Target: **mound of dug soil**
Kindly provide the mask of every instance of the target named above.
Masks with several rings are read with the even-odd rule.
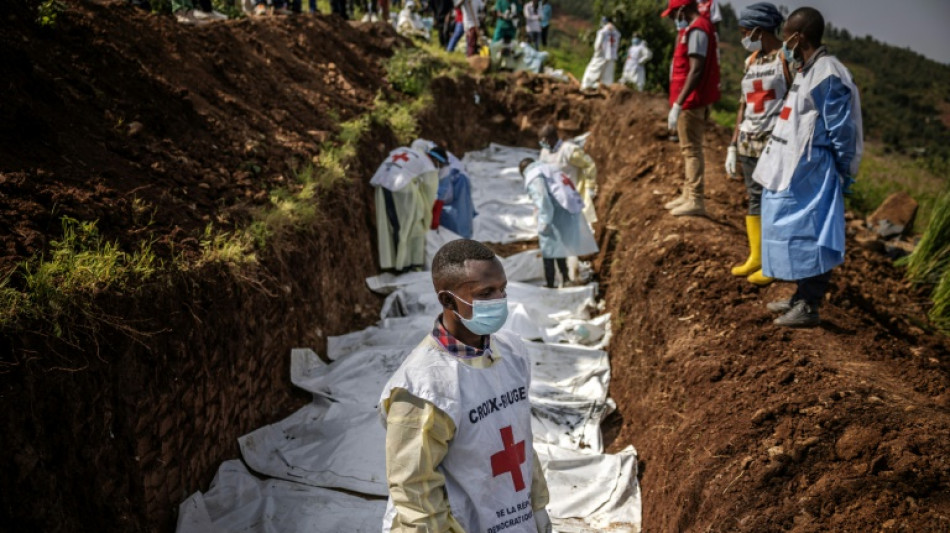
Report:
[[[607,434],[614,433],[613,450],[634,442],[643,462],[644,524],[649,531],[844,531],[950,531],[950,355],[946,338],[927,332],[925,295],[902,281],[900,272],[886,260],[850,243],[847,262],[835,271],[820,329],[797,331],[775,327],[764,303],[790,295],[794,288],[783,282],[761,289],[729,274],[729,267],[745,259],[745,195],[742,183],[728,180],[721,169],[729,134],[720,128],[707,133],[705,145],[708,218],[672,218],[661,206],[675,195],[684,169],[677,144],[667,141],[665,101],[622,90],[611,96],[587,146],[600,165],[601,254],[596,266],[605,285],[608,307],[614,317],[611,394],[620,408]]]
[[[267,190],[287,183],[292,168],[309,161],[341,122],[367,110],[386,79],[379,60],[391,55],[394,44],[404,42],[386,25],[350,25],[332,17],[246,19],[195,27],[182,26],[169,16],[153,15],[129,8],[124,1],[65,1],[66,10],[53,28],[43,29],[32,23],[34,14],[22,1],[10,2],[0,23],[0,212],[0,273],[16,261],[43,249],[64,214],[80,220],[97,220],[106,237],[133,246],[145,236],[155,236],[160,256],[196,250],[196,236],[209,223],[226,228],[247,218],[248,208],[268,202]]]

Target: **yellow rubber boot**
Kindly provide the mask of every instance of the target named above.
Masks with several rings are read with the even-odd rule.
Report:
[[[746,216],[746,227],[749,244],[750,252],[749,256],[744,264],[733,267],[731,271],[732,275],[745,277],[753,274],[761,269],[761,216],[755,215]]]
[[[760,286],[764,286],[768,285],[773,282],[776,278],[769,277],[764,275],[761,269],[755,272],[747,277],[747,280],[751,283]]]

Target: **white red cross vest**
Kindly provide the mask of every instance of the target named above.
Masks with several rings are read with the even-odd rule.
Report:
[[[753,134],[771,131],[775,126],[784,105],[784,100],[788,90],[783,63],[780,56],[776,54],[774,61],[767,63],[756,63],[755,58],[751,58],[750,63],[741,82],[742,95],[746,105],[740,127],[740,131]]]
[[[602,57],[609,61],[616,61],[618,58],[621,35],[612,24],[608,24],[599,31],[601,39],[600,48]]]
[[[578,169],[569,163],[575,151],[580,147],[573,142],[568,140],[561,140],[557,150],[553,151],[546,148],[542,148],[539,158],[540,162],[557,167],[569,177],[575,187],[579,185],[578,180]]]
[[[394,191],[398,191],[404,188],[420,176],[429,172],[435,172],[436,168],[427,155],[407,147],[393,149],[377,170],[370,182],[371,186],[382,187]]]
[[[380,405],[389,397],[393,388],[403,388],[413,395],[431,403],[450,416],[457,428],[447,454],[438,468],[445,476],[448,500],[452,514],[467,533],[537,533],[531,502],[532,478],[534,456],[529,397],[530,368],[523,341],[507,332],[491,336],[491,350],[501,358],[489,368],[475,368],[465,364],[449,353],[430,335],[412,351],[384,388]],[[396,511],[390,498],[383,524],[383,532],[389,532]],[[381,407],[380,413],[385,425],[386,414]]]
[[[525,169],[525,187],[535,179],[544,178],[549,195],[555,202],[571,214],[577,214],[582,212],[584,208],[584,202],[576,188],[574,182],[567,173],[557,166],[543,163],[535,163]]]
[[[782,191],[789,188],[794,174],[802,158],[811,158],[811,142],[814,136],[816,122],[820,115],[811,96],[812,90],[828,77],[836,75],[851,92],[852,117],[856,124],[855,155],[851,163],[851,175],[856,177],[863,151],[863,130],[859,91],[853,82],[851,74],[843,64],[833,56],[827,55],[818,58],[807,71],[798,73],[794,79],[771,136],[757,163],[753,176],[754,180],[770,191]]]

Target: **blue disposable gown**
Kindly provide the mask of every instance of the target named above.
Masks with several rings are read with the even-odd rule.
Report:
[[[788,188],[778,191],[764,189],[762,199],[762,236],[763,274],[785,280],[799,280],[825,273],[843,262],[845,249],[845,232],[843,187],[842,178],[851,174],[852,162],[856,153],[856,140],[859,135],[860,117],[853,116],[852,91],[838,76],[828,76],[816,83],[808,93],[818,113],[810,146],[799,160]],[[802,81],[803,76],[799,75],[795,82]]]
[[[472,200],[470,182],[468,176],[454,167],[445,178],[440,180],[438,189],[437,198],[444,203],[439,224],[453,232],[467,239],[471,238],[473,234],[473,219],[477,214]]]
[[[542,257],[549,259],[588,255],[598,252],[598,247],[594,239],[590,226],[584,217],[583,213],[572,214],[551,198],[547,185],[542,177],[537,177],[526,185],[527,191],[533,203],[538,210],[538,222],[539,240]]]

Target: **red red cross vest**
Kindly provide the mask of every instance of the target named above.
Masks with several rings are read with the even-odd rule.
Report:
[[[683,109],[690,109],[709,105],[719,100],[720,96],[720,75],[718,55],[718,42],[713,24],[706,17],[697,17],[688,28],[678,33],[676,46],[674,50],[671,73],[669,102],[672,107],[686,83],[689,70],[688,45],[688,33],[695,30],[702,31],[707,35],[708,42],[705,65],[698,87],[684,100]]]

